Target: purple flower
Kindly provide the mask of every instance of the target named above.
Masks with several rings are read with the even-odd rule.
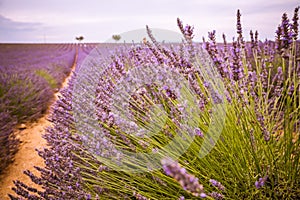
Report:
[[[200,196],[204,194],[203,186],[198,182],[198,178],[192,175],[187,173],[186,169],[181,167],[178,162],[173,161],[171,158],[166,158],[161,161],[161,164],[162,162],[164,172],[169,176],[173,177],[181,186],[183,189],[191,193],[195,196]]]
[[[195,135],[199,136],[199,137],[203,138],[204,136],[202,132],[199,128],[195,128],[194,131]]]
[[[208,195],[216,200],[220,200],[224,199],[224,196],[221,194],[217,192],[211,192],[213,193],[208,193],[210,194]]]
[[[213,179],[210,179],[209,181],[212,185],[216,187],[220,190],[224,191],[225,189],[225,187],[219,182]]]
[[[278,43],[278,47],[282,47],[283,51],[284,50],[290,49],[289,48],[292,43],[293,38],[292,37],[293,35],[291,34],[290,23],[286,13],[285,13],[282,15],[282,19],[281,24],[276,33],[277,34],[277,38],[279,45]],[[281,52],[281,49],[277,49],[280,50]]]
[[[240,44],[244,45],[243,37],[242,33],[241,18],[241,14],[239,8],[237,11],[237,23],[236,28],[237,26],[238,41],[238,47],[240,47]]]
[[[237,32],[239,36],[242,36],[242,32],[241,19],[241,14],[239,8],[237,11]]]
[[[255,182],[255,186],[258,190],[259,189],[264,186],[265,183],[268,177],[269,176],[266,176],[262,178],[259,178],[259,180]]]
[[[185,39],[190,40],[192,40],[194,36],[193,34],[193,30],[194,28],[192,26],[188,25],[187,24],[184,28],[182,22],[178,17],[177,19],[177,24],[182,34],[184,35]]]
[[[149,199],[144,196],[134,191],[133,194],[134,197],[138,200],[147,200]]]
[[[293,32],[292,36],[294,40],[297,40],[298,35],[298,31],[299,23],[298,24],[299,16],[299,6],[295,8],[294,13],[293,20],[292,18],[293,24],[291,24],[291,29]]]
[[[202,198],[206,198],[208,196],[204,193],[201,193],[200,196]]]

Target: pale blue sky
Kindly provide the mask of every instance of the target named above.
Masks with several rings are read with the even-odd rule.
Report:
[[[111,1],[97,0],[0,0],[0,42],[75,42],[75,36],[81,35],[85,36],[85,42],[103,42],[110,38],[112,34],[118,34],[136,29],[144,28],[148,24],[150,27],[178,31],[176,23],[177,16],[186,23],[193,25],[195,28],[195,41],[201,41],[202,36],[207,37],[207,31],[217,30],[218,38],[221,38],[222,32],[226,34],[229,41],[235,35],[236,19],[236,11],[240,8],[242,15],[242,23],[245,34],[245,38],[249,39],[249,29],[258,30],[260,34],[260,39],[274,39],[274,33],[284,11],[291,19],[295,7],[300,5],[299,0],[188,0],[181,1],[177,0],[117,0]]]

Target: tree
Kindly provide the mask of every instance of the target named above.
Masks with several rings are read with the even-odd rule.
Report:
[[[78,36],[80,37],[76,37],[76,41],[77,39],[80,43],[84,38],[83,36]]]
[[[113,38],[116,42],[120,40],[121,38],[121,36],[119,35],[112,35],[112,40]]]

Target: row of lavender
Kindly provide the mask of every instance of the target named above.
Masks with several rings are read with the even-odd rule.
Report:
[[[35,167],[42,173],[40,178],[29,171],[25,172],[33,182],[42,186],[42,191],[27,186],[20,181],[15,181],[17,197],[10,194],[11,199],[137,199],[141,200],[154,199],[196,199],[200,198],[217,199],[300,199],[300,164],[300,143],[299,138],[300,128],[300,71],[298,33],[298,7],[291,22],[284,13],[276,34],[276,41],[259,41],[258,33],[250,31],[250,42],[245,41],[240,22],[241,14],[237,12],[237,39],[228,44],[224,35],[224,45],[216,45],[215,31],[209,33],[209,40],[202,43],[208,54],[197,44],[193,43],[193,27],[188,25],[184,27],[181,21],[177,21],[185,41],[179,45],[170,46],[158,44],[148,28],[148,33],[153,43],[147,42],[132,47],[120,46],[114,55],[106,54],[103,46],[98,47],[90,62],[84,61],[66,89],[62,91],[63,97],[56,102],[51,118],[55,127],[49,127],[45,136],[51,148],[40,151],[39,155],[45,160],[46,168]],[[217,74],[213,80],[207,80],[207,74],[211,79],[215,70]],[[203,146],[210,151],[200,155]],[[160,105],[165,112],[160,113],[158,108],[153,105]],[[131,85],[140,86],[131,92]],[[175,75],[178,80],[170,78],[168,74]],[[135,127],[144,127],[143,131]],[[162,125],[159,130],[155,125]],[[123,97],[130,98],[127,102]],[[216,137],[217,132],[222,133]],[[211,123],[215,123],[212,129]]]
[[[76,50],[76,45],[42,44],[0,44],[0,159],[0,173],[13,159],[14,153],[17,151],[19,142],[13,133],[15,128],[22,123],[36,120],[44,114],[54,97],[54,92],[58,90],[66,77],[69,74],[74,61]]]

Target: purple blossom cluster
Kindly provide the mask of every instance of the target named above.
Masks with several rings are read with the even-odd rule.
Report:
[[[226,190],[225,189],[225,187],[219,182],[213,179],[210,179],[209,181],[213,186],[222,191]]]
[[[178,163],[169,158],[168,158],[161,160],[163,168],[163,169],[165,173],[169,176],[173,177],[181,186],[183,189],[191,193],[195,196],[203,198],[207,197],[206,196],[206,194],[204,192],[204,190],[203,185],[199,184],[198,180],[199,179],[194,176],[188,173],[185,168],[181,167]]]
[[[133,192],[133,196],[138,200],[147,200],[149,199],[140,194],[135,192]]]
[[[292,19],[292,22],[290,22],[286,13],[283,14],[282,17],[281,23],[276,31],[276,48],[278,53],[283,54],[285,54],[282,56],[286,57],[287,50],[288,50],[291,48],[292,42],[297,40],[298,36],[299,20],[299,7],[296,7],[294,11],[294,15]]]
[[[209,196],[216,200],[220,200],[224,199],[224,196],[220,193],[216,192],[212,192],[208,194],[210,195]]]
[[[268,177],[269,176],[264,176],[266,177],[259,178],[259,180],[255,182],[255,186],[258,190],[259,189],[264,186],[266,181],[267,181]]]
[[[161,161],[163,166],[164,173],[169,176],[173,177],[180,185],[183,189],[187,191],[193,195],[201,198],[212,197],[213,199],[220,200],[224,199],[224,195],[219,192],[214,191],[209,193],[205,193],[204,190],[203,185],[199,184],[198,180],[199,179],[194,176],[188,173],[186,169],[180,166],[180,164],[169,158],[166,158]],[[213,179],[210,179],[209,182],[220,191],[223,192],[225,191],[225,187],[219,182]],[[184,200],[185,198],[184,196],[180,196],[178,200]]]
[[[283,64],[277,61],[279,57],[287,58],[290,49],[293,41],[297,43],[295,33],[298,33],[298,23],[299,7],[296,7],[294,14],[293,21],[291,24],[286,13],[282,15],[282,20],[281,24],[276,32],[276,41],[265,40],[264,42],[258,40],[258,32],[250,31],[250,42],[244,42],[241,22],[241,14],[239,9],[237,13],[237,39],[230,44],[226,41],[226,38],[223,34],[224,44],[217,45],[215,37],[216,31],[208,32],[208,41],[204,41],[204,47],[210,55],[215,65],[226,84],[226,88],[234,97],[240,99],[243,105],[248,105],[249,97],[258,103],[262,97],[268,105],[267,110],[261,113],[261,105],[256,102],[255,107],[257,120],[261,126],[262,134],[267,142],[270,138],[270,133],[275,132],[278,126],[267,127],[270,122],[266,121],[265,117],[271,114],[279,116],[283,114],[283,110],[277,109],[276,104],[284,93],[284,85],[287,78],[290,77],[299,76],[300,66],[298,61],[291,67],[294,69],[289,72],[282,67],[289,64],[286,59]],[[291,94],[295,89],[291,83],[286,90]],[[295,58],[299,57],[299,53],[296,49]],[[226,97],[230,101],[231,97]],[[273,113],[276,109],[276,114]]]

